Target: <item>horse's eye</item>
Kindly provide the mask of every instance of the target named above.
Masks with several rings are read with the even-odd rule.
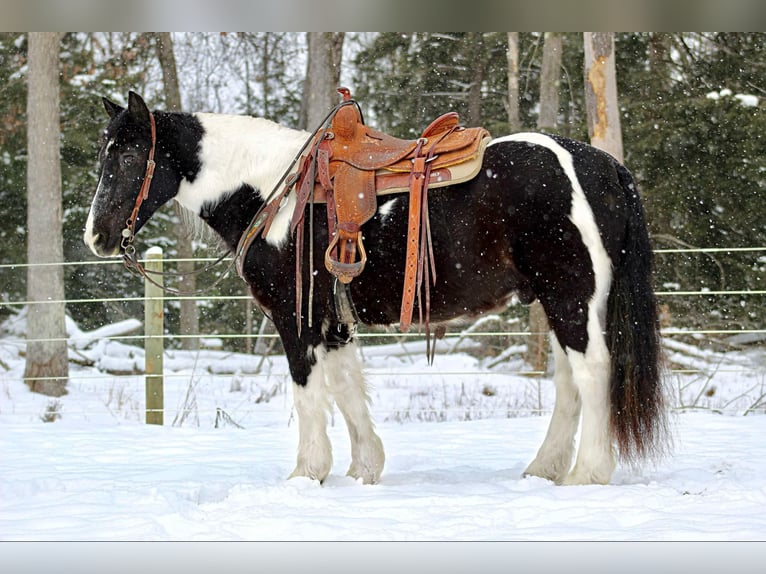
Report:
[[[123,166],[129,166],[131,165],[135,162],[136,158],[136,154],[129,152],[127,152],[122,154],[120,159]]]

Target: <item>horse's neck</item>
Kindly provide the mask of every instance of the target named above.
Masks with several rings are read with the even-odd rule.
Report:
[[[263,199],[270,195],[308,137],[307,133],[283,127],[268,120],[246,116],[215,114],[194,114],[204,130],[197,152],[201,168],[193,179],[183,178],[176,199],[188,209],[200,215],[203,206],[217,203],[237,191],[244,185],[250,186]]]

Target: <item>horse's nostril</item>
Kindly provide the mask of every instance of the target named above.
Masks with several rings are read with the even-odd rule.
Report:
[[[83,235],[83,239],[84,243],[88,246],[93,253],[98,256],[104,256],[103,249],[105,241],[103,236],[99,233],[93,232],[91,229],[87,228]]]
[[[101,234],[96,233],[92,233],[90,230],[86,229],[83,235],[83,240],[85,244],[92,248],[98,240]]]

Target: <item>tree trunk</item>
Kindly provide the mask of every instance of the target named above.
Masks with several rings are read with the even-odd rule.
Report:
[[[544,36],[542,64],[540,86],[540,108],[537,125],[538,130],[550,133],[556,133],[558,129],[559,100],[560,80],[562,56],[562,34],[553,32],[546,32]],[[530,335],[527,350],[527,362],[536,370],[545,373],[547,369],[549,352],[548,322],[544,309],[539,301],[535,301],[529,308]]]
[[[508,50],[507,54],[508,64],[508,107],[509,129],[511,133],[517,132],[521,130],[519,103],[519,32],[508,32]]]
[[[538,129],[554,133],[558,128],[560,81],[562,57],[562,34],[554,32],[545,32],[544,37],[540,84],[540,112],[538,118]]]
[[[672,35],[667,33],[662,33],[654,32],[649,34],[649,41],[647,57],[648,66],[653,80],[649,89],[648,98],[650,102],[655,102],[659,103],[673,87],[673,68],[671,65],[672,39]]]
[[[24,377],[26,383],[32,391],[51,396],[61,396],[67,393],[68,371],[68,351],[66,342],[64,288],[62,223],[63,218],[60,155],[59,54],[60,33],[30,33],[28,39],[28,81],[27,114],[28,159],[27,170],[27,260],[30,265],[27,272],[27,298],[30,302],[28,312],[26,363]]]
[[[484,82],[486,73],[486,63],[487,59],[485,54],[484,37],[483,32],[471,32],[469,35],[469,42],[471,47],[472,63],[471,83],[469,89],[467,107],[467,116],[465,119],[465,125],[470,126],[480,126],[482,122],[481,111],[482,113],[482,86]]]
[[[259,76],[261,80],[260,85],[262,93],[263,109],[263,117],[269,118],[271,113],[270,109],[271,93],[271,86],[270,79],[271,75],[272,55],[273,50],[270,48],[271,32],[264,32],[261,43],[260,72]]]
[[[613,33],[593,32],[584,32],[585,63],[584,69],[585,89],[585,97],[588,128],[591,144],[611,154],[619,161],[623,161],[623,150],[619,111],[618,107]]]
[[[316,129],[333,106],[338,103],[339,97],[336,90],[339,86],[344,33],[320,32],[309,32],[307,36],[308,48],[308,57],[307,70],[303,93],[303,128],[311,131]]]
[[[162,72],[166,106],[169,111],[181,111],[182,105],[172,38],[170,32],[154,33],[155,45]],[[178,289],[183,292],[194,292],[196,288],[196,276],[192,273],[194,269],[194,262],[190,260],[194,255],[191,231],[183,224],[175,226],[175,231],[177,246],[177,258],[188,261],[178,261],[177,270],[181,274],[178,280]],[[179,316],[179,334],[182,335],[181,342],[181,348],[189,350],[195,350],[199,348],[199,326],[197,302],[191,299],[181,299],[180,303]],[[181,213],[183,209],[179,204],[174,202],[174,207],[178,221],[184,221]]]
[[[162,73],[166,107],[168,111],[180,112],[182,108],[180,90],[177,74],[176,63],[174,53],[174,48],[171,34],[167,32],[155,33],[155,46]]]

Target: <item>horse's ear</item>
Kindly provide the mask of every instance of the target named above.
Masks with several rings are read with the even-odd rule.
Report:
[[[102,101],[105,108],[111,120],[125,109],[105,97],[102,97]]]
[[[136,119],[140,123],[149,123],[150,119],[149,120],[150,113],[148,108],[141,96],[130,90],[128,101],[128,110],[131,116]]]

